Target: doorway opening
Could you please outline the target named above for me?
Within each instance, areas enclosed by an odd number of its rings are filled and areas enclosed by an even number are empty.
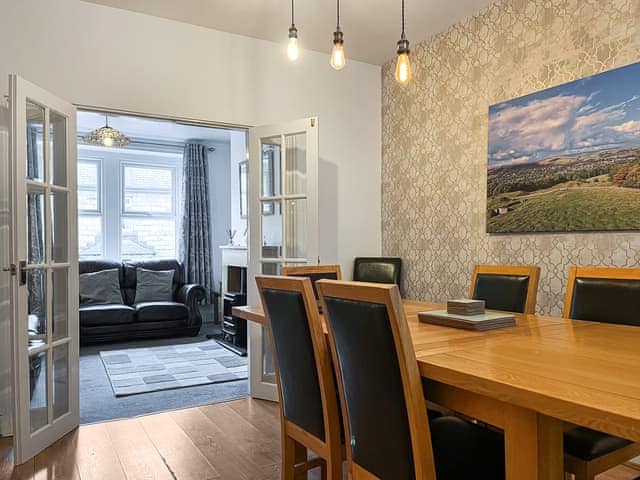
[[[80,285],[80,423],[91,423],[223,401],[248,395],[246,336],[230,335],[223,309],[223,299],[230,295],[238,305],[246,300],[247,234],[247,132],[243,130],[98,111],[79,110],[77,115],[78,149],[78,240]],[[96,130],[106,126],[126,139],[123,146],[105,146]],[[110,294],[99,290],[111,278],[116,284]],[[244,269],[245,283],[236,280]],[[239,333],[247,330],[234,324]],[[167,288],[158,290],[162,281]]]

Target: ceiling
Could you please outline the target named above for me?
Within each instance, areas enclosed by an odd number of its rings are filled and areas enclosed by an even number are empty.
[[[109,114],[109,125],[133,139],[181,144],[189,140],[197,140],[205,143],[218,142],[228,143],[230,139],[230,130],[215,128],[181,124],[173,121],[114,114]],[[77,131],[81,135],[105,125],[105,117],[102,113],[79,110],[77,116]]]
[[[291,0],[84,0],[90,2],[147,14],[237,34],[285,44],[290,22]],[[400,35],[401,0],[343,0],[341,4],[341,22],[345,37],[345,51],[347,57],[373,64],[382,64],[394,57],[396,43]],[[495,0],[406,0],[406,31],[408,39],[415,44],[472,15]],[[335,12],[336,6],[335,0],[295,0],[295,23],[298,28],[301,48],[330,53],[332,45],[332,35],[336,22]]]

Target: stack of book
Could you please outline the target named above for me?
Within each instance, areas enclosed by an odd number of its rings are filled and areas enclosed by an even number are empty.
[[[447,303],[447,312],[451,314],[458,315],[474,315],[483,314],[485,311],[485,300],[461,299],[456,299],[454,300],[449,300]]]
[[[511,326],[515,326],[515,317],[511,314],[503,312],[485,312],[485,302],[481,300],[457,299],[448,301],[446,310],[427,311],[418,313],[418,318],[420,322],[449,327],[471,330],[482,331]]]

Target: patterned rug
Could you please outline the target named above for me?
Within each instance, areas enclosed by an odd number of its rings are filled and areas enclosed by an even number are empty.
[[[212,340],[202,342],[176,345],[106,351],[101,351],[100,355],[116,397],[200,385],[233,381],[248,378],[247,357],[241,357],[232,353]]]

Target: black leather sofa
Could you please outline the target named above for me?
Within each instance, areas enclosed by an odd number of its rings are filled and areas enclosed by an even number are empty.
[[[99,261],[79,261],[79,274],[88,273],[117,268],[120,273],[120,288],[124,304],[90,305],[79,304],[80,344],[175,336],[195,336],[199,332],[202,322],[198,304],[205,296],[205,290],[199,285],[184,283],[184,271],[181,263],[175,260],[158,260],[124,263],[103,260]],[[173,301],[134,303],[136,288],[136,269],[139,267],[149,270],[175,270],[172,287]]]

